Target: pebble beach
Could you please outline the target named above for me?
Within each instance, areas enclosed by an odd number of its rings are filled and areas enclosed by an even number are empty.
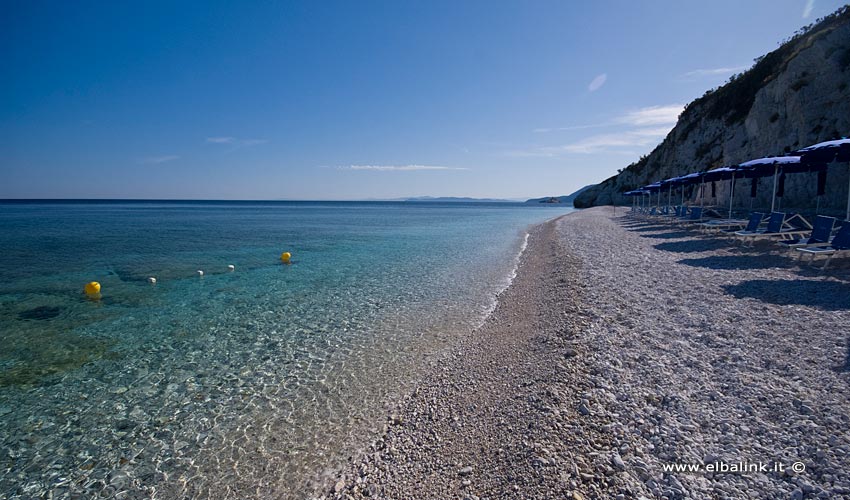
[[[846,259],[822,273],[767,243],[744,249],[726,238],[703,235],[691,228],[627,217],[623,208],[597,207],[564,216],[534,227],[515,278],[483,325],[430,363],[430,367],[389,415],[380,437],[356,455],[319,496],[323,498],[476,498],[847,498],[850,494],[850,367],[850,270]]]

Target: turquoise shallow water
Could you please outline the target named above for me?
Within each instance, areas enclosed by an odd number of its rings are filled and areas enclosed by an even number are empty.
[[[303,493],[334,464],[368,439],[392,399],[439,350],[479,324],[511,277],[529,225],[565,213],[568,208],[499,204],[261,202],[172,202],[12,203],[0,203],[0,246],[4,257],[0,272],[0,444],[0,495],[11,498],[91,496],[133,498],[215,497],[219,498],[286,497]],[[83,285],[92,280],[102,283],[102,299],[94,302],[81,293]],[[278,261],[281,251],[293,252],[292,266]]]

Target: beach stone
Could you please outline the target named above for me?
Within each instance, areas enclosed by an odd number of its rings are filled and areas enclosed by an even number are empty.
[[[118,490],[124,489],[129,485],[130,481],[129,477],[125,471],[118,470],[110,473],[108,479],[111,486]]]
[[[626,465],[622,459],[619,454],[614,454],[612,457],[611,462],[614,466],[616,468],[619,470],[624,470],[626,467]]]
[[[473,467],[471,466],[465,466],[458,471],[459,476],[467,476],[473,473]]]

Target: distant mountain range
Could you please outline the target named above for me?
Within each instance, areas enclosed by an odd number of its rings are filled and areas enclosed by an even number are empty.
[[[399,202],[450,203],[454,202],[461,203],[550,203],[558,203],[571,204],[574,198],[584,191],[593,186],[586,186],[571,194],[563,196],[553,196],[526,200],[518,199],[485,198],[463,197],[438,197],[430,196],[408,197],[389,199],[371,199],[365,201],[386,201]]]
[[[494,202],[516,202],[521,200],[498,199],[486,198],[458,197],[442,197],[422,196],[420,197],[399,198],[388,201],[419,202]]]
[[[593,185],[588,185],[568,195],[558,196],[554,196],[539,198],[529,199],[524,203],[556,203],[571,204],[576,197],[589,188],[593,187]]]

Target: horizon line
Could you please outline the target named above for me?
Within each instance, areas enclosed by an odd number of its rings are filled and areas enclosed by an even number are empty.
[[[0,203],[7,202],[37,202],[66,201],[80,202],[113,201],[158,202],[407,202],[415,202],[424,199],[438,199],[445,198],[508,202],[523,201],[540,197],[509,198],[458,196],[436,196],[425,195],[421,196],[414,196],[390,198],[315,199],[290,199],[286,198],[274,199],[226,199],[204,198],[0,198]]]

